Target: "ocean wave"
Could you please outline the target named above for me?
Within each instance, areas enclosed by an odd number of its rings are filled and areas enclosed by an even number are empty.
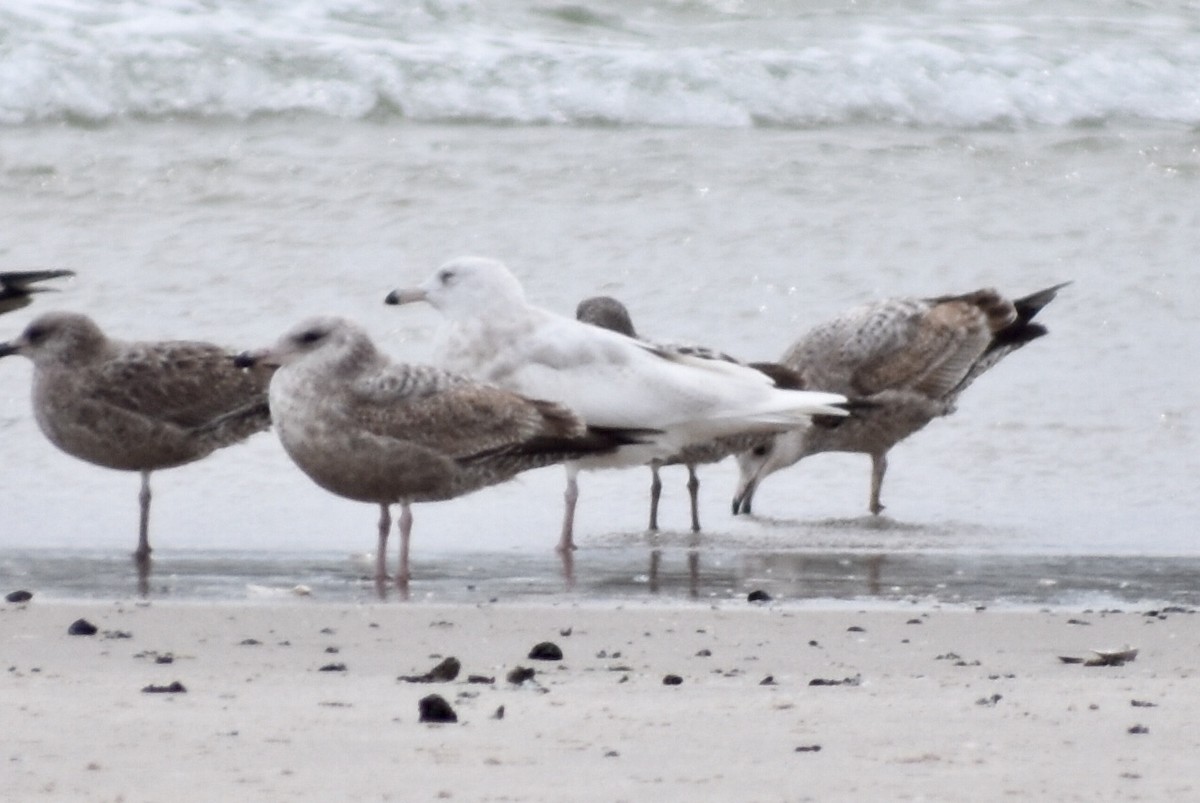
[[[449,0],[412,5],[350,0],[252,3],[130,0],[112,4],[46,0],[0,11],[0,125],[63,121],[92,125],[128,119],[205,118],[238,120],[285,114],[310,114],[350,119],[405,118],[418,121],[509,124],[714,127],[815,127],[864,122],[954,128],[1098,125],[1117,120],[1200,125],[1200,13],[1182,6],[1171,15],[1129,13],[1062,18],[1010,14],[969,17],[936,8],[921,15],[793,13],[770,6],[736,14],[696,2],[683,7],[670,1],[600,10],[578,5],[523,3],[480,5]]]

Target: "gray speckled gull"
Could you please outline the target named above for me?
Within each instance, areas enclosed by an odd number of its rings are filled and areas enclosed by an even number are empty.
[[[931,298],[893,298],[863,304],[809,331],[789,349],[780,362],[800,373],[806,386],[824,388],[864,399],[868,403],[855,415],[832,427],[815,427],[803,432],[780,434],[738,456],[740,479],[733,501],[733,513],[750,513],[755,492],[765,477],[812,454],[824,452],[859,452],[871,455],[872,469],[869,508],[874,515],[884,510],[879,496],[887,464],[887,451],[937,417],[952,414],[958,397],[973,381],[1013,351],[1047,333],[1045,328],[1031,320],[1066,284],[1060,284],[1012,301],[990,288],[962,295]]]
[[[152,471],[187,464],[270,427],[267,399],[268,371],[243,371],[234,366],[231,353],[215,345],[192,341],[124,342],[108,338],[90,318],[73,312],[48,312],[33,320],[16,340],[0,345],[0,357],[18,353],[30,357],[34,366],[32,397],[34,416],[46,437],[64,452],[96,465],[141,473],[139,542],[135,556],[144,565],[150,554],[148,531],[150,499],[149,475]]]
[[[395,363],[378,351],[365,333],[353,323],[340,318],[315,318],[295,326],[271,348],[241,355],[241,365],[264,363],[279,365],[270,387],[270,405],[276,432],[289,456],[317,485],[342,497],[379,505],[381,511],[376,558],[376,581],[386,580],[386,550],[392,504],[401,504],[398,585],[405,586],[409,578],[409,546],[413,503],[446,500],[510,479],[520,472],[588,454],[605,453],[635,438],[634,434],[590,428],[568,410],[548,402],[534,400],[428,366]]]

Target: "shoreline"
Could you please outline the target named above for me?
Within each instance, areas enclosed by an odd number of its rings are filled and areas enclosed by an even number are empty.
[[[771,801],[891,799],[944,800],[1174,798],[1195,794],[1193,759],[1200,745],[1200,695],[1196,694],[1200,617],[1178,610],[1137,613],[942,609],[812,609],[796,603],[558,602],[351,604],[303,600],[207,603],[184,601],[49,602],[36,597],[29,604],[0,606],[0,642],[8,669],[0,688],[9,734],[10,793],[23,800],[206,800],[237,795],[266,800],[586,800],[703,799]],[[1083,667],[1058,660],[1126,646],[1140,650],[1136,660],[1121,666]],[[418,723],[418,700],[437,692],[456,710],[457,724]],[[450,682],[408,683],[398,677],[423,674],[450,655],[461,661],[461,675]],[[562,661],[532,661],[529,650],[547,640],[561,647]],[[93,637],[66,634],[79,617],[99,628]],[[534,668],[534,678],[517,686],[504,678],[517,667]],[[148,692],[177,682],[186,692]]]

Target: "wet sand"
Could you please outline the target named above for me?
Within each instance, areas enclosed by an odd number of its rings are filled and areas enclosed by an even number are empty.
[[[6,792],[21,800],[512,800],[836,800],[1183,799],[1198,794],[1193,760],[1200,747],[1200,697],[1196,694],[1200,619],[1182,609],[1026,611],[908,606],[835,610],[772,602],[531,604],[344,604],[305,599],[254,603],[102,602],[49,601],[38,598],[0,607],[0,637],[6,668],[0,688],[6,731]],[[1058,656],[1089,657],[1091,648],[1137,647],[1137,660],[1120,666],[1065,664]],[[456,724],[419,723],[418,701],[436,692],[457,712]],[[398,678],[425,673],[449,655],[462,663],[454,681],[411,683]],[[530,649],[547,640],[562,648],[561,661],[531,660]],[[68,636],[68,627],[82,617],[98,628],[92,636]],[[505,679],[519,666],[537,673],[519,686]]]

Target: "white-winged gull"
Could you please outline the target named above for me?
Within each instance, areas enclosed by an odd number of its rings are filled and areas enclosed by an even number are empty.
[[[698,505],[699,479],[696,470],[697,465],[716,463],[731,455],[750,450],[765,442],[768,433],[755,432],[726,436],[687,446],[680,452],[660,460],[653,460],[650,465],[652,475],[650,499],[649,530],[658,530],[658,510],[662,487],[659,468],[672,465],[685,465],[688,474],[687,487],[689,494],[692,532],[700,532]],[[583,322],[619,333],[640,340],[627,308],[617,299],[607,296],[594,296],[582,300],[576,307],[576,318]],[[751,367],[769,374],[777,386],[790,389],[803,389],[800,376],[783,365],[766,363],[750,363]],[[659,343],[654,345],[665,350],[711,359],[740,362],[727,354],[701,346]]]
[[[1048,332],[1032,318],[1056,296],[1063,283],[1012,301],[990,288],[961,295],[930,298],[892,298],[866,303],[808,331],[784,355],[781,362],[800,373],[806,386],[826,388],[864,399],[865,405],[852,417],[807,430],[776,435],[737,457],[741,476],[733,501],[733,513],[750,513],[755,492],[766,477],[811,455],[824,452],[853,452],[870,454],[872,463],[869,509],[875,515],[885,509],[879,498],[890,448],[938,417],[953,413],[958,397],[973,381],[1013,351]]]
[[[386,546],[391,522],[390,505],[402,505],[399,527],[401,545],[397,583],[404,587],[409,577],[409,546],[413,503],[446,500],[508,480],[523,471],[590,454],[608,452],[637,438],[635,433],[588,427],[581,419],[557,404],[532,399],[429,366],[396,363],[380,352],[359,326],[340,318],[313,318],[293,327],[271,348],[239,355],[239,365],[267,364],[279,366],[268,391],[274,428],[289,456],[317,485],[341,497],[378,504],[381,510],[376,558],[376,581],[386,579]]]
[[[235,367],[232,353],[212,344],[187,341],[125,342],[108,338],[88,316],[69,312],[48,312],[34,319],[16,340],[0,345],[0,357],[21,353],[33,361],[32,401],[35,418],[46,437],[63,452],[96,465],[141,473],[139,540],[135,556],[144,567],[150,555],[148,532],[151,471],[187,464],[270,427],[266,392],[270,374],[263,371],[248,372]]]
[[[812,414],[842,415],[845,398],[839,394],[780,390],[762,373],[736,364],[675,353],[530,305],[518,280],[499,261],[477,257],[462,257],[446,263],[419,287],[393,291],[385,300],[392,305],[426,300],[446,317],[439,354],[446,368],[534,397],[562,403],[590,425],[655,431],[653,436],[603,457],[566,463],[568,478],[560,550],[572,549],[574,512],[578,494],[577,475],[580,469],[630,467],[669,457],[692,444],[747,431],[807,426]]]
[[[52,279],[73,276],[75,272],[68,270],[51,269],[47,270],[13,271],[0,272],[0,315],[30,305],[34,293],[48,291],[53,289],[35,285]]]

